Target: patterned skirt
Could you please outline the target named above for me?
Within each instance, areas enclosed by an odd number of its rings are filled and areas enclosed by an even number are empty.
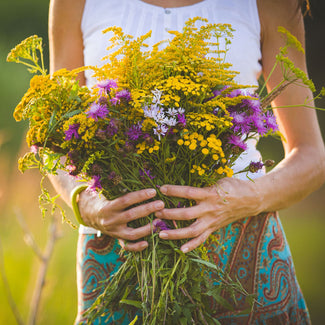
[[[236,324],[240,325],[247,324],[281,324],[285,325],[292,324],[303,325],[311,323],[308,311],[296,277],[290,250],[279,219],[277,213],[269,213],[243,219],[217,231],[219,245],[213,245],[208,247],[211,256],[216,264],[227,270],[233,279],[238,278],[247,292],[256,294],[257,302],[250,313],[242,313],[249,307],[243,299],[238,298],[238,302],[234,310],[230,311],[215,304],[215,318],[219,320],[221,324]],[[123,263],[123,259],[119,255],[119,246],[115,240],[108,236],[80,235],[79,239],[77,264],[78,278],[78,315],[75,324],[85,324],[86,320],[82,316],[83,312],[92,305],[97,296],[101,293],[99,283],[103,280],[108,278]],[[108,317],[101,317],[95,324],[114,324],[114,320],[108,321]],[[122,315],[116,314],[113,318],[117,320]],[[128,319],[122,324],[129,324]]]

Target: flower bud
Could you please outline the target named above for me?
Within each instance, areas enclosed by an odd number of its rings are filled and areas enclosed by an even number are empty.
[[[103,141],[106,140],[107,136],[106,131],[99,129],[98,129],[95,134],[95,136],[99,139]]]
[[[264,164],[266,167],[272,167],[275,163],[275,161],[270,159],[269,159],[265,161]]]
[[[101,166],[100,165],[95,163],[95,164],[92,165],[92,173],[93,175],[97,175],[101,174],[103,170]]]
[[[261,162],[251,162],[249,166],[249,171],[252,173],[254,173],[263,168],[264,164]]]

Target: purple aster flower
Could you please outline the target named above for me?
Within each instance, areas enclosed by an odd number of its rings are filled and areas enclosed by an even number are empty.
[[[110,99],[110,103],[115,106],[119,103],[119,102],[118,98],[114,97]]]
[[[276,131],[278,130],[278,126],[276,121],[276,117],[270,112],[268,111],[265,116],[265,120],[266,128],[269,129],[273,129],[271,130]]]
[[[90,181],[90,186],[89,188],[94,191],[96,191],[96,189],[102,189],[102,186],[100,182],[101,177],[98,175],[94,175],[92,178],[91,183]]]
[[[247,149],[247,145],[243,140],[242,142],[241,138],[235,135],[231,135],[228,139],[228,141],[229,143],[234,145],[234,146],[238,147],[243,150],[246,150]]]
[[[139,139],[139,138],[142,134],[141,126],[138,124],[136,125],[132,125],[126,132],[127,137],[132,141],[135,141]]]
[[[75,139],[79,139],[78,128],[79,130],[80,124],[78,123],[74,123],[76,124],[69,125],[69,129],[66,131],[64,131],[65,135],[66,135],[65,140],[68,141],[68,140],[72,140],[73,136]]]
[[[213,91],[214,97],[219,96],[217,95],[223,94],[221,93],[230,87],[227,85],[222,88],[218,90],[218,89]]]
[[[259,161],[260,162],[254,162],[252,161],[249,166],[249,171],[253,173],[257,172],[261,169],[262,169],[264,165],[263,162]]]
[[[232,122],[233,124],[232,129],[233,129],[235,133],[240,132],[243,134],[247,134],[250,132],[251,128],[251,120],[249,116],[245,113],[240,113],[234,112],[229,115],[233,118]]]
[[[117,84],[115,80],[111,79],[105,79],[107,80],[103,80],[97,83],[97,87],[100,88],[100,94],[101,94],[105,91],[107,94],[113,88],[117,88]]]
[[[96,121],[98,121],[98,118],[102,118],[101,119],[105,118],[108,114],[109,112],[106,105],[101,105],[94,102],[95,103],[92,103],[90,107],[86,113],[87,115],[87,117],[91,117],[92,118]]]
[[[106,129],[107,134],[112,137],[113,135],[117,134],[118,130],[118,123],[116,119],[111,119]]]
[[[171,228],[163,221],[158,219],[154,219],[156,220],[153,220],[154,232],[157,232],[165,230],[169,230]]]
[[[124,101],[129,102],[131,100],[131,96],[130,92],[126,89],[122,89],[121,91],[116,92],[115,97],[116,98],[119,100],[126,100]]]
[[[107,97],[103,96],[101,96],[100,98],[99,96],[98,103],[99,105],[106,106],[107,104]]]
[[[185,128],[186,126],[186,121],[185,114],[177,114],[178,123],[181,127]]]
[[[248,108],[249,111],[253,114],[261,113],[261,109],[260,100],[259,100],[257,95],[253,94],[249,95],[252,97],[256,97],[256,99],[244,99],[241,106],[244,107]]]
[[[267,130],[264,123],[264,117],[260,114],[254,114],[250,116],[252,122],[258,133],[258,134],[263,135],[267,132]]]
[[[112,180],[117,176],[116,172],[112,171],[113,172],[110,172],[109,176],[108,174],[108,179],[111,180]]]
[[[213,93],[213,97],[211,98],[214,98],[220,95],[221,95],[222,91],[223,90],[214,90]]]
[[[244,95],[248,95],[245,93],[240,89],[235,89],[231,91],[228,95],[228,96],[232,98]]]
[[[147,178],[145,177],[149,177],[152,180],[157,176],[151,175],[151,171],[148,169],[142,169],[144,170],[139,170],[139,172],[140,178],[145,179]]]

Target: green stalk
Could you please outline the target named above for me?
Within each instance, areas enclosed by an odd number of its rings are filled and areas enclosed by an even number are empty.
[[[168,289],[169,284],[174,275],[175,271],[176,272],[178,265],[182,258],[181,254],[180,256],[175,264],[173,269],[161,294],[159,300],[157,304],[156,313],[156,315],[158,311],[157,309],[161,303],[164,297],[165,296]]]
[[[152,291],[151,308],[151,314],[153,314],[154,308],[155,293],[156,277],[156,248],[154,235],[152,232],[152,240],[153,244],[152,255]]]
[[[278,61],[276,61],[273,67],[268,76],[259,92],[258,96],[259,94],[259,98],[260,97],[266,86],[266,85],[268,82],[271,76],[276,68],[278,64]]]
[[[42,75],[45,75],[44,71],[41,68],[37,63],[37,65],[33,65],[21,60],[18,60],[17,63],[20,63],[24,65],[33,69],[37,68],[35,69],[39,71],[40,71]]]

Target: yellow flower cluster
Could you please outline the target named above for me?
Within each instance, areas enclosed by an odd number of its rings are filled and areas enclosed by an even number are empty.
[[[146,149],[150,154],[154,152],[154,151],[158,151],[160,148],[160,142],[156,140],[155,139],[154,145],[148,145],[144,140],[143,142],[136,145],[136,148],[138,148],[137,153],[138,154],[142,154]]]
[[[30,127],[27,133],[26,138],[27,144],[30,146],[34,144],[42,145],[47,138],[50,126],[57,121],[66,113],[75,109],[76,105],[80,110],[85,110],[91,100],[90,91],[86,87],[75,89],[78,83],[73,79],[76,75],[75,71],[70,71],[63,69],[54,73],[52,77],[49,75],[34,75],[30,81],[30,87],[14,110],[14,118],[18,121],[29,118],[30,123]],[[74,93],[78,100],[73,100],[71,94]]]
[[[181,98],[183,98],[189,101],[194,97],[201,98],[207,91],[207,85],[191,81],[191,78],[185,77],[181,75],[177,75],[175,76],[171,76],[166,80],[164,80],[160,83],[156,85],[156,88],[163,91],[164,95],[162,103],[167,106],[172,106],[179,107]]]
[[[184,129],[182,137],[176,141],[179,146],[186,146],[193,151],[199,149],[203,155],[207,158],[211,158],[214,163],[212,163],[221,165],[214,172],[218,175],[226,174],[226,176],[231,177],[233,174],[233,170],[227,166],[227,159],[225,158],[225,154],[222,148],[222,144],[221,140],[217,138],[216,134],[211,134],[205,138],[203,134],[200,134],[196,132],[190,133],[189,129]],[[201,176],[208,172],[210,175],[210,168],[206,164],[202,163],[199,165],[193,165],[190,171],[192,174],[196,173]]]
[[[212,131],[210,130],[216,129],[219,131],[224,129],[225,128],[230,128],[232,124],[231,123],[231,117],[227,116],[223,117],[218,117],[211,113],[189,113],[187,116],[189,123],[189,124],[198,129],[203,128],[207,131]]]
[[[32,127],[31,125],[26,135],[26,141],[29,147],[30,147],[35,144],[39,144],[37,145],[43,144],[47,136],[48,125],[47,121],[41,121],[40,123],[34,124]]]
[[[28,117],[30,117],[26,116],[31,105],[34,107],[38,104],[35,102],[35,98],[42,98],[48,96],[51,92],[55,90],[55,85],[50,79],[49,75],[44,76],[42,75],[35,75],[30,81],[30,87],[26,93],[25,93],[20,102],[15,109],[13,114],[16,121],[19,121]],[[48,112],[47,108],[42,105],[35,113],[30,116],[34,121],[37,121],[42,119],[46,116]],[[52,113],[49,111],[50,115]]]
[[[227,177],[232,177],[233,175],[233,171],[229,166],[225,165],[226,166],[220,167],[214,172],[218,175],[226,174]]]
[[[91,142],[92,138],[94,137],[96,132],[98,128],[98,125],[91,119],[87,117],[87,115],[81,113],[72,117],[66,121],[63,125],[63,130],[65,131],[69,130],[69,127],[74,124],[79,124],[78,133],[83,141],[86,143],[86,147],[87,147],[87,143]]]
[[[145,118],[142,123],[142,130],[145,132],[149,131],[156,127],[157,127],[157,123],[151,118]]]
[[[28,60],[37,60],[38,58],[36,54],[36,50],[42,51],[42,38],[41,38],[36,35],[34,35],[29,37],[24,40],[14,48],[11,50],[7,57],[7,61],[10,62],[14,62],[21,63],[19,58],[22,58]]]
[[[193,165],[191,171],[190,169],[190,173],[194,173],[197,172],[198,174],[198,175],[202,176],[208,169],[208,167],[204,164],[200,165],[202,166]]]
[[[224,51],[220,49],[219,38],[223,37],[230,38],[232,30],[230,25],[218,25],[210,24],[204,19],[198,17],[187,21],[182,33],[176,32],[169,32],[176,36],[162,50],[158,49],[162,43],[157,43],[151,51],[143,51],[146,46],[145,42],[150,36],[150,32],[136,39],[124,33],[121,28],[113,27],[106,29],[103,33],[114,33],[110,40],[111,48],[117,49],[105,59],[110,59],[100,68],[93,68],[95,75],[99,80],[110,79],[118,80],[120,89],[125,88],[130,90],[132,98],[132,107],[127,108],[128,119],[138,120],[141,116],[143,106],[150,95],[151,89],[159,89],[164,93],[160,101],[167,107],[195,108],[196,111],[205,111],[204,107],[210,107],[204,100],[214,87],[219,85],[223,86],[233,84],[231,80],[237,73],[229,70],[229,65],[213,57],[206,57],[210,50],[219,58],[224,56]],[[202,21],[204,26],[198,29],[195,25],[198,20]]]

